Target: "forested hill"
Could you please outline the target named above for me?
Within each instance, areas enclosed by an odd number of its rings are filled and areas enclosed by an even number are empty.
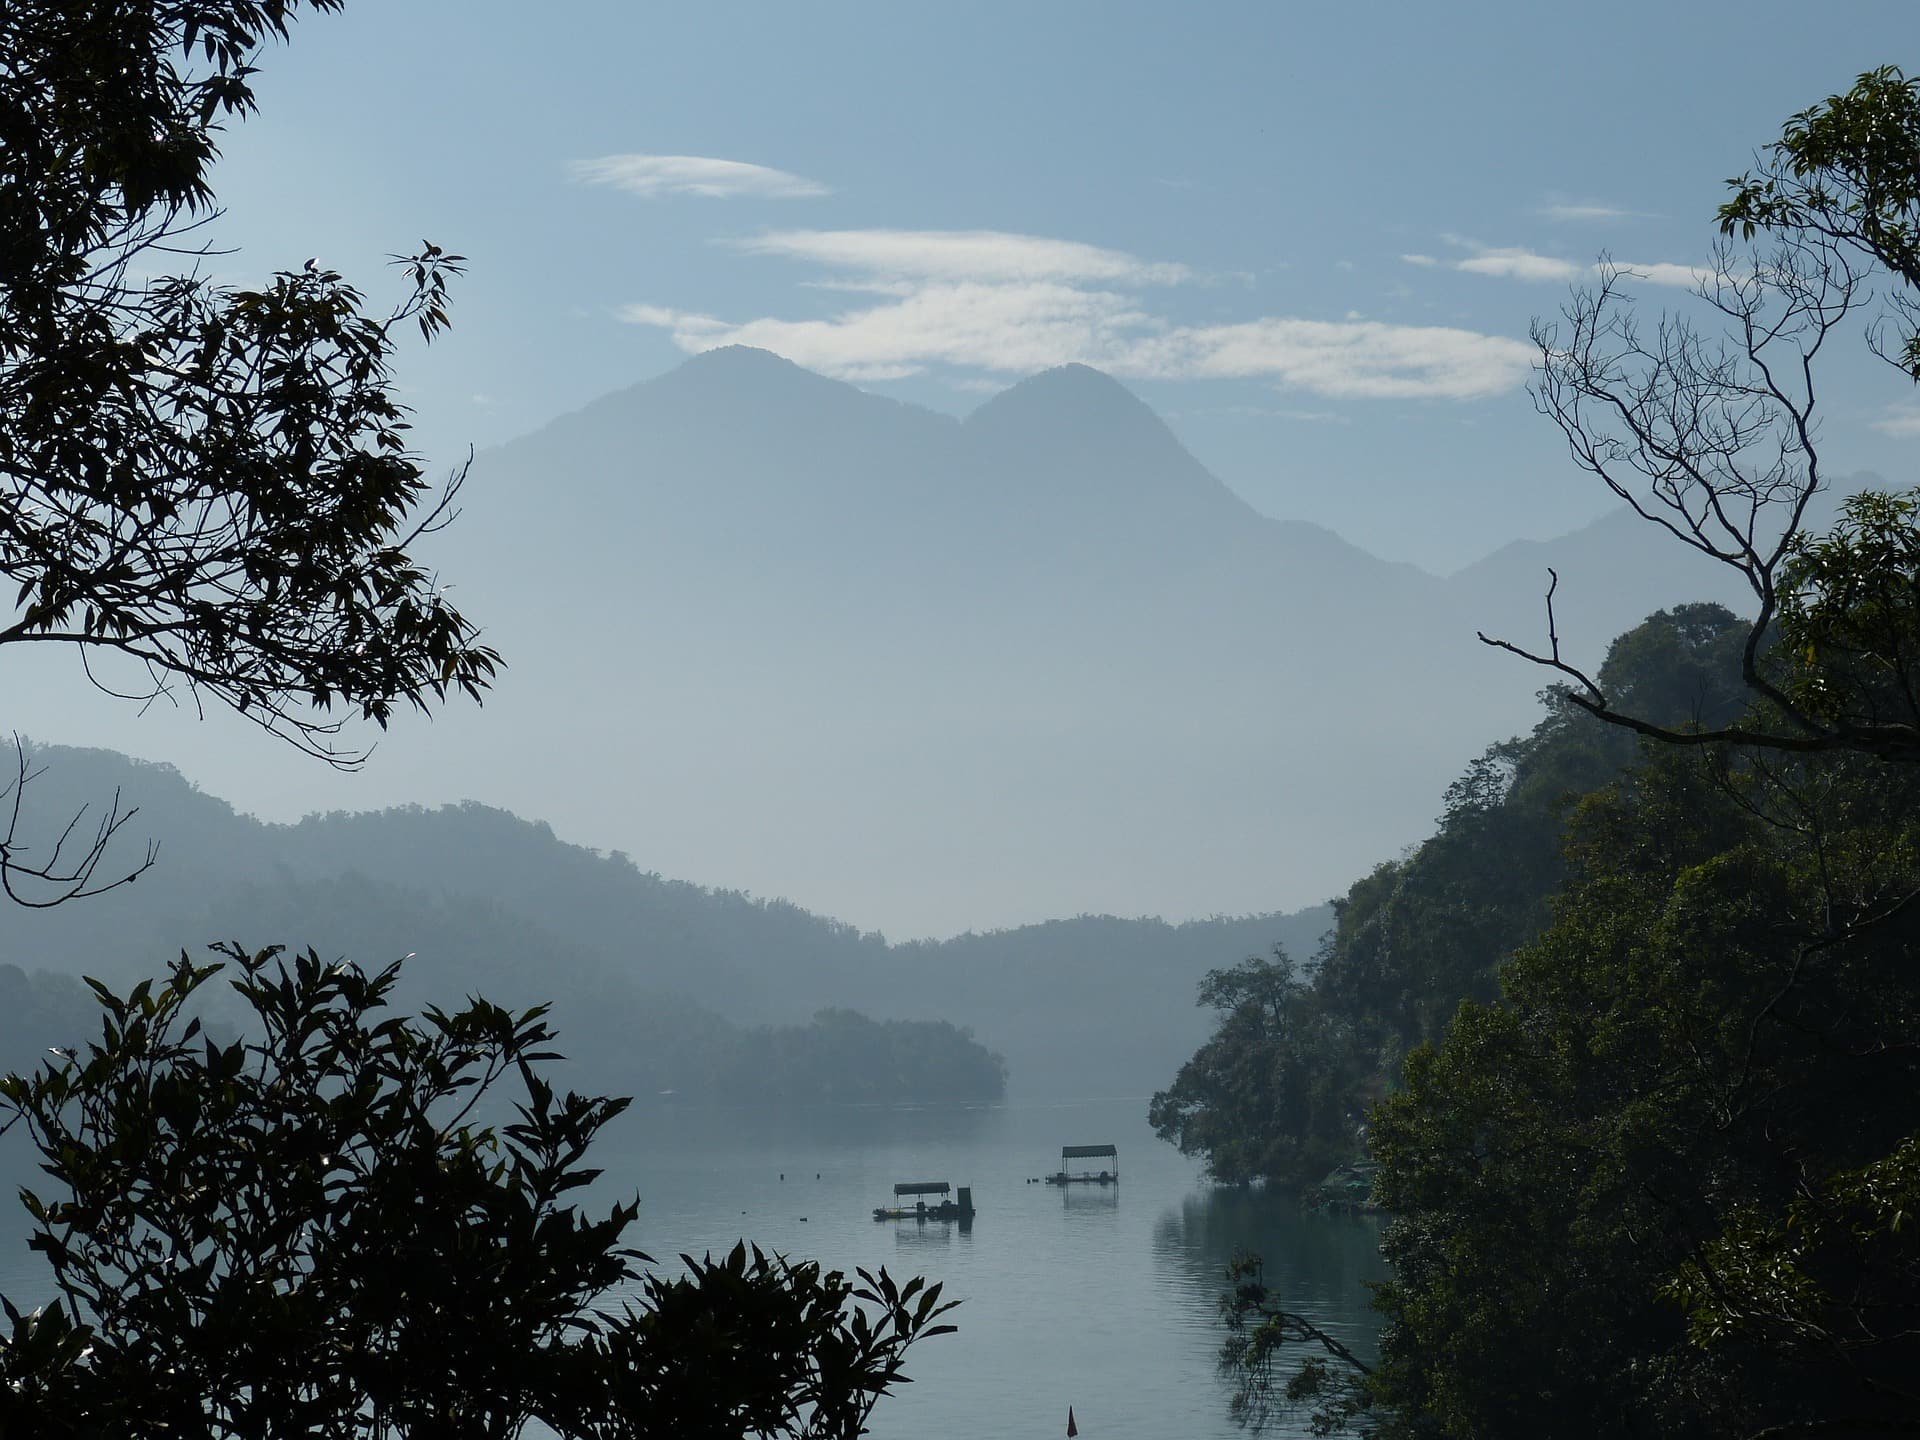
[[[1206,1017],[1191,1001],[1200,974],[1281,943],[1308,954],[1330,922],[1328,910],[1185,922],[1087,916],[946,940],[896,943],[782,902],[673,880],[559,840],[547,826],[479,805],[312,817],[294,826],[265,825],[194,789],[172,770],[107,752],[35,746],[22,834],[45,842],[82,806],[139,807],[111,850],[108,868],[137,864],[148,836],[165,837],[155,868],[127,887],[48,911],[0,910],[0,960],[25,970],[126,979],[153,971],[178,951],[217,940],[298,945],[376,965],[407,954],[411,994],[443,1001],[474,991],[516,1006],[552,1001],[567,1050],[615,1088],[730,1093],[753,1088],[728,1070],[740,1027],[809,1025],[822,1009],[893,1020],[936,1020],[972,1030],[980,1045],[1005,1057],[1018,1094],[1147,1093],[1205,1037]],[[821,1018],[843,1050],[881,1041],[842,1016]],[[822,1060],[799,1093],[850,1092]],[[977,1093],[985,1072],[953,1051],[958,1090]],[[916,1039],[928,1054],[952,1047],[945,1037],[923,1031]]]

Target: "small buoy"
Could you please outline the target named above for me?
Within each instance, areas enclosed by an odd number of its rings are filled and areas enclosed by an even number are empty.
[[[779,1178],[783,1182],[785,1177],[784,1176],[784,1172],[781,1172]]]
[[[800,1223],[808,1223],[808,1217],[803,1216],[799,1217]]]

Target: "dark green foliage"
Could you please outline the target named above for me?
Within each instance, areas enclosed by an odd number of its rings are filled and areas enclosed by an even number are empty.
[[[1795,115],[1766,154],[1760,170],[1732,180],[1734,194],[1719,210],[1722,233],[1739,232],[1749,238],[1761,230],[1847,247],[1883,267],[1910,291],[1920,291],[1920,79],[1909,79],[1897,66],[1885,66],[1860,76],[1852,89]],[[1886,353],[1920,381],[1920,333],[1915,332],[1913,306],[1896,293],[1906,331]]]
[[[1649,397],[1688,394],[1694,407],[1665,452],[1670,532],[1693,544],[1709,533],[1684,507],[1788,503],[1786,535],[1764,554],[1748,540],[1729,552],[1762,601],[1741,665],[1753,701],[1742,715],[1682,731],[1581,677],[1587,710],[1627,729],[1702,750],[1649,754],[1628,779],[1582,806],[1552,927],[1504,970],[1499,1005],[1465,1004],[1441,1043],[1408,1058],[1405,1088],[1374,1112],[1379,1198],[1401,1211],[1386,1244],[1397,1270],[1381,1301],[1390,1322],[1374,1390],[1408,1431],[1483,1436],[1553,1433],[1763,1436],[1909,1432],[1920,1409],[1920,1264],[1908,1222],[1920,1121],[1920,916],[1920,714],[1912,675],[1920,644],[1914,495],[1858,495],[1825,537],[1797,529],[1817,475],[1810,368],[1799,391],[1719,389],[1685,344],[1646,389],[1613,374],[1567,372],[1568,395],[1615,403],[1632,426]],[[1797,117],[1720,213],[1723,231],[1779,238],[1770,266],[1716,292],[1748,356],[1799,324],[1807,362],[1832,324],[1860,302],[1861,261],[1890,276],[1903,331],[1895,360],[1920,379],[1913,323],[1920,188],[1920,88],[1889,67]],[[1717,441],[1747,425],[1756,392],[1798,419],[1792,444],[1743,458]],[[1596,474],[1624,452],[1574,408],[1552,412]],[[1785,325],[1756,332],[1749,322],[1772,300],[1784,305]]]
[[[1912,1433],[1920,1422],[1920,1261],[1911,1217],[1920,1198],[1920,962],[1920,616],[1916,494],[1855,496],[1825,537],[1800,529],[1818,481],[1811,361],[1830,331],[1863,301],[1861,257],[1891,274],[1905,330],[1898,359],[1920,379],[1913,294],[1920,291],[1920,87],[1889,67],[1792,121],[1762,175],[1738,183],[1722,228],[1777,233],[1780,249],[1703,287],[1733,325],[1726,349],[1675,321],[1644,345],[1606,278],[1568,311],[1572,340],[1544,330],[1541,402],[1585,465],[1649,520],[1747,577],[1759,606],[1751,623],[1699,606],[1664,615],[1617,642],[1593,679],[1550,653],[1530,656],[1577,683],[1529,743],[1492,750],[1451,795],[1439,836],[1349,895],[1321,983],[1396,1039],[1422,1039],[1370,1117],[1376,1200],[1391,1211],[1380,1365],[1295,1363],[1288,1398],[1348,1397],[1315,1418],[1395,1435],[1767,1437]],[[1275,1397],[1275,1348],[1248,1344],[1231,1308],[1228,1363],[1260,1422]],[[1562,795],[1584,791],[1562,852],[1557,807],[1517,803],[1536,764]],[[1441,1031],[1432,1017],[1449,992],[1462,1002]],[[1759,524],[1770,504],[1786,508],[1784,529]],[[1262,1293],[1249,1313],[1285,1317]]]
[[[1187,1154],[1205,1156],[1209,1173],[1226,1184],[1265,1178],[1296,1185],[1313,1181],[1351,1154],[1358,1121],[1350,1040],[1338,1018],[1317,1003],[1282,947],[1269,960],[1253,956],[1234,968],[1211,971],[1200,985],[1200,1002],[1220,1016],[1215,1034],[1181,1069],[1172,1086],[1152,1097],[1148,1117],[1157,1134]]]
[[[375,315],[338,273],[316,266],[278,273],[258,291],[221,288],[191,265],[214,204],[208,181],[219,126],[253,110],[252,62],[265,39],[287,35],[298,0],[183,0],[163,5],[73,5],[50,0],[13,0],[0,11],[0,572],[12,586],[0,643],[56,641],[134,662],[106,673],[123,687],[208,695],[307,750],[350,764],[325,713],[339,705],[384,726],[395,709],[485,688],[498,662],[407,549],[446,515],[404,443],[405,414],[391,392],[390,360],[399,330],[416,326],[428,338],[446,326],[445,289],[461,260],[430,244],[402,263],[408,292],[395,310]],[[168,277],[149,268],[185,247],[190,274]],[[312,10],[337,10],[339,0],[308,0]]]
[[[1799,540],[1785,575],[1789,592],[1781,617],[1781,650],[1794,667],[1788,689],[1796,705],[1825,725],[1861,737],[1863,749],[1899,743],[1920,732],[1920,493],[1890,494],[1867,492],[1847,499],[1839,522],[1826,535]]]
[[[809,1103],[982,1102],[1003,1099],[1007,1072],[1005,1062],[961,1030],[945,1022],[877,1021],[850,1009],[824,1009],[807,1026],[761,1027],[741,1033],[731,1047],[731,1059],[717,1081],[718,1097],[744,1103]]]
[[[1908,1320],[1916,1300],[1912,1252],[1890,1223],[1906,1169],[1888,1165],[1920,1122],[1920,974],[1913,962],[1920,929],[1907,901],[1920,887],[1920,776],[1871,762],[1720,765],[1656,754],[1627,782],[1583,806],[1573,843],[1575,870],[1549,931],[1505,969],[1501,1006],[1464,1005],[1442,1044],[1409,1057],[1405,1088],[1374,1111],[1379,1199],[1395,1210],[1381,1396],[1459,1436],[1532,1435],[1570,1412],[1589,1417],[1587,1433],[1740,1434],[1793,1420],[1909,1413],[1905,1377],[1920,1371]],[[1880,1204],[1886,1229],[1846,1222]],[[1793,1266],[1772,1261],[1789,1237]]]
[[[1619,775],[1638,753],[1633,737],[1597,721],[1548,691],[1545,716],[1530,736],[1490,746],[1448,790],[1438,832],[1404,858],[1381,866],[1335,903],[1336,926],[1323,944],[1310,981],[1296,976],[1290,962],[1249,961],[1235,971],[1214,971],[1202,985],[1202,1002],[1221,1013],[1215,1034],[1153,1103],[1151,1119],[1163,1137],[1207,1159],[1215,1177],[1236,1182],[1259,1178],[1300,1188],[1360,1153],[1367,1107],[1397,1081],[1405,1053],[1443,1035],[1462,999],[1494,1000],[1501,964],[1548,923],[1550,899],[1565,873],[1560,839],[1570,804]],[[1613,693],[1632,696],[1665,724],[1720,723],[1738,702],[1740,621],[1718,605],[1689,605],[1658,613],[1613,644],[1601,673]]]
[[[556,1093],[541,1075],[552,1037],[537,1010],[515,1014],[482,1001],[413,1018],[386,1013],[398,966],[379,972],[220,947],[248,1016],[247,1037],[221,1044],[186,1014],[197,992],[224,967],[179,961],[163,984],[142,983],[123,997],[99,985],[100,1038],[35,1075],[0,1080],[0,1109],[31,1136],[52,1186],[22,1195],[61,1299],[31,1314],[7,1304],[12,1337],[0,1347],[0,1431],[54,1437],[515,1436],[536,1416],[564,1436],[855,1436],[878,1395],[902,1380],[900,1358],[913,1339],[942,1332],[939,1288],[861,1274],[858,1281],[740,1248],[720,1261],[685,1258],[680,1280],[645,1273],[646,1257],[619,1245],[635,1204],[590,1217],[566,1198],[598,1175],[584,1160],[598,1133],[627,1102]],[[517,1093],[508,1124],[483,1125],[505,1086]],[[615,1308],[614,1291],[637,1281],[638,1296]]]
[[[1389,1056],[1441,1035],[1460,999],[1492,1000],[1499,964],[1546,923],[1548,901],[1564,871],[1558,843],[1570,801],[1610,781],[1637,753],[1632,737],[1564,703],[1564,691],[1545,692],[1546,714],[1529,737],[1490,746],[1448,790],[1438,832],[1407,858],[1380,868],[1336,905],[1340,919],[1322,963],[1318,986],[1340,1012],[1375,1028]],[[1746,627],[1718,605],[1694,604],[1659,612],[1611,644],[1599,676],[1610,694],[1634,704],[1658,723],[1679,726],[1723,723],[1745,704],[1738,663]]]

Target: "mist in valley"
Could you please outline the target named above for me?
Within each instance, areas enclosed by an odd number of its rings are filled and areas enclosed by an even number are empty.
[[[22,2],[0,12],[0,816],[0,1168],[21,1199],[0,1227],[0,1434],[659,1436],[1348,1434],[1377,1437],[1679,1434],[1723,1440],[1912,1429],[1920,1187],[1920,687],[1919,94],[1901,5],[1628,7],[1608,23],[1497,2],[1428,10],[776,7],[568,10],[200,0],[162,9]]]

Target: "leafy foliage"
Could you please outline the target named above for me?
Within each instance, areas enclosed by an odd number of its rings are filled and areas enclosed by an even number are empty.
[[[1920,828],[1919,711],[1911,676],[1920,645],[1914,560],[1920,501],[1914,494],[1855,496],[1825,537],[1799,528],[1817,479],[1810,365],[1823,337],[1858,301],[1867,265],[1891,274],[1904,333],[1897,362],[1920,378],[1914,328],[1916,196],[1920,194],[1920,89],[1889,67],[1790,121],[1763,174],[1740,181],[1720,220],[1728,232],[1775,231],[1775,261],[1718,291],[1759,383],[1743,393],[1683,328],[1662,328],[1663,350],[1645,351],[1596,304],[1572,311],[1577,343],[1620,342],[1630,364],[1585,370],[1581,351],[1550,353],[1547,405],[1588,468],[1637,467],[1656,487],[1647,517],[1748,575],[1761,606],[1742,647],[1745,713],[1681,728],[1547,656],[1583,688],[1569,697],[1599,720],[1688,748],[1650,751],[1627,777],[1580,806],[1551,926],[1502,970],[1499,1003],[1465,1003],[1441,1041],[1408,1056],[1404,1087],[1373,1112],[1378,1198],[1393,1209],[1382,1363],[1367,1385],[1398,1433],[1480,1436],[1580,1433],[1742,1436],[1909,1433],[1920,1405],[1920,1268],[1912,1233],[1920,1091]],[[1759,350],[1797,332],[1802,389],[1783,390]],[[1776,543],[1725,521],[1783,499],[1789,514]],[[1787,328],[1755,329],[1768,288],[1784,301]],[[1754,442],[1784,416],[1798,434],[1775,452]],[[1655,413],[1652,402],[1685,397],[1689,409]]]
[[[1919,777],[1872,762],[1722,767],[1667,754],[1583,807],[1574,836],[1575,874],[1545,935],[1504,970],[1502,1005],[1464,1005],[1442,1044],[1409,1057],[1405,1089],[1375,1109],[1378,1198],[1399,1213],[1386,1245],[1395,1266],[1379,1391],[1404,1413],[1426,1415],[1450,1435],[1526,1434],[1575,1409],[1602,1431],[1738,1435],[1780,1422],[1907,1413],[1905,1381],[1920,1364],[1905,1317],[1915,1301],[1904,1239],[1865,1223],[1873,1207],[1846,1200],[1872,1177],[1889,1194],[1888,1160],[1914,1131],[1920,995],[1908,898],[1920,889]],[[1781,1329],[1733,1323],[1774,1309]],[[1788,1233],[1795,1264],[1775,1263]]]
[[[1258,1179],[1304,1188],[1361,1152],[1368,1107],[1398,1081],[1406,1053],[1442,1036],[1463,999],[1495,1000],[1501,965],[1550,921],[1550,899],[1566,872],[1559,844],[1571,803],[1621,774],[1638,753],[1632,737],[1599,723],[1550,690],[1543,697],[1546,713],[1531,735],[1491,745],[1448,790],[1437,833],[1402,859],[1380,866],[1334,904],[1336,920],[1308,979],[1281,953],[1208,974],[1200,998],[1221,1016],[1213,1036],[1182,1068],[1172,1087],[1154,1097],[1149,1117],[1161,1135],[1187,1153],[1205,1155],[1215,1178],[1234,1183]],[[1613,643],[1601,673],[1608,685],[1669,724],[1716,723],[1739,706],[1740,621],[1722,607],[1700,604],[1660,612]]]
[[[395,309],[378,315],[340,274],[311,262],[256,289],[227,289],[200,273],[160,274],[155,267],[208,253],[201,231],[215,215],[208,177],[221,124],[252,112],[252,62],[265,38],[286,37],[299,0],[183,0],[170,4],[77,7],[48,0],[18,0],[0,13],[0,572],[14,586],[0,644],[57,642],[79,648],[98,683],[150,698],[184,688],[196,702],[208,696],[311,752],[345,765],[361,757],[337,744],[336,705],[384,726],[397,706],[422,707],[455,691],[479,697],[499,663],[408,550],[446,517],[456,482],[436,498],[405,444],[406,418],[391,389],[391,361],[399,330],[414,327],[430,339],[447,325],[446,290],[461,261],[430,243],[400,262],[409,291]],[[133,664],[91,669],[111,654]],[[312,10],[336,10],[340,0],[312,0]]]
[[[1910,290],[1920,290],[1920,79],[1910,79],[1896,66],[1885,66],[1859,76],[1854,87],[1792,117],[1758,170],[1729,181],[1734,193],[1718,212],[1721,230],[1750,237],[1758,230],[1819,239],[1863,253]],[[1920,334],[1914,327],[1916,314],[1909,297],[1897,292],[1894,298],[1907,331],[1886,353],[1920,381]]]
[[[1204,1155],[1210,1174],[1226,1184],[1267,1177],[1303,1184],[1350,1155],[1354,1120],[1349,1103],[1353,1077],[1345,1073],[1352,1052],[1336,1017],[1316,1004],[1283,948],[1276,947],[1271,958],[1250,957],[1236,967],[1211,971],[1200,984],[1200,1002],[1221,1016],[1215,1034],[1181,1069],[1171,1087],[1153,1096],[1148,1117],[1157,1134],[1189,1155]]]
[[[28,1314],[6,1303],[12,1334],[0,1347],[0,1425],[8,1433],[85,1436],[518,1435],[535,1416],[564,1436],[716,1435],[857,1436],[878,1396],[902,1381],[901,1356],[914,1339],[944,1331],[939,1287],[861,1273],[857,1280],[739,1247],[721,1260],[684,1258],[679,1280],[645,1272],[647,1257],[619,1245],[635,1203],[589,1217],[565,1198],[598,1177],[585,1153],[627,1102],[556,1093],[540,1073],[552,1038],[538,1010],[515,1014],[476,999],[456,1013],[384,1016],[399,966],[378,972],[220,946],[221,963],[196,966],[183,956],[162,984],[143,983],[123,997],[99,985],[100,1039],[34,1074],[0,1080],[7,1123],[27,1130],[56,1189],[22,1194],[60,1303]],[[194,998],[225,963],[249,1012],[251,1037],[218,1042],[189,1014]],[[482,1124],[504,1081],[519,1092],[507,1124]],[[639,1293],[615,1310],[612,1295],[630,1285]]]
[[[1286,1309],[1267,1284],[1261,1258],[1242,1253],[1228,1265],[1229,1291],[1220,1297],[1220,1310],[1227,1332],[1220,1352],[1220,1369],[1236,1386],[1229,1410],[1236,1422],[1259,1433],[1276,1419],[1304,1405],[1312,1405],[1310,1425],[1315,1435],[1374,1430],[1374,1399],[1366,1381],[1374,1370],[1346,1345],[1301,1314]],[[1296,1359],[1301,1347],[1309,1353]]]

